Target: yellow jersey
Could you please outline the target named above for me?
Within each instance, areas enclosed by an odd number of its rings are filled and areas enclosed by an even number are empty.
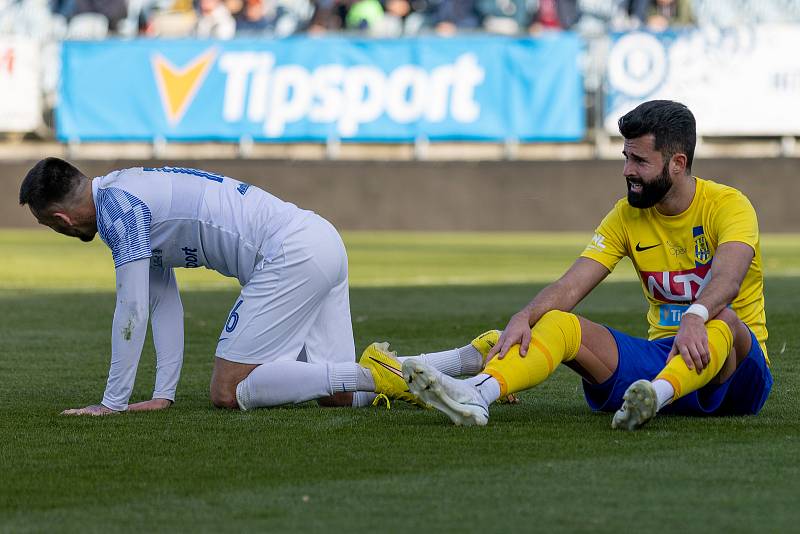
[[[639,274],[644,294],[648,302],[649,339],[656,339],[675,335],[683,313],[698,296],[711,278],[710,271],[716,248],[725,242],[743,242],[754,249],[754,257],[744,278],[738,295],[730,306],[755,335],[766,357],[767,333],[764,302],[762,262],[756,213],[746,196],[734,188],[696,177],[696,191],[690,207],[679,215],[671,216],[660,214],[655,207],[644,209],[631,207],[625,198],[621,199],[599,225],[591,242],[581,255],[597,261],[612,271],[623,256],[628,256]]]

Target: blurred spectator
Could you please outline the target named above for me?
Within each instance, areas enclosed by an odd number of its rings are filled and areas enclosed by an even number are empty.
[[[385,37],[396,37],[402,35],[413,35],[418,33],[419,29],[424,23],[424,17],[418,13],[414,13],[411,3],[407,0],[385,0],[384,9],[384,16],[382,22],[381,28],[377,35]]]
[[[246,0],[243,7],[235,14],[236,28],[236,34],[253,36],[260,35],[269,35],[274,33],[277,21],[280,14],[276,5],[272,0]]]
[[[126,0],[53,0],[51,3],[51,8],[54,12],[63,16],[71,22],[76,17],[86,14],[98,14],[103,16],[107,19],[108,29],[115,32],[119,30],[120,23],[126,19],[128,14],[128,6]]]
[[[197,13],[191,0],[143,0],[147,4],[142,9],[140,24],[145,34],[154,37],[176,38],[190,36],[194,31],[197,21]]]
[[[527,29],[531,21],[531,4],[534,3],[529,0],[477,0],[476,4],[476,8],[482,18],[484,29],[492,33],[497,33],[510,35],[517,34]]]
[[[220,0],[199,0],[199,16],[195,28],[195,35],[200,38],[230,39],[235,35],[236,27],[236,22],[225,4]]]
[[[627,8],[623,9],[622,0],[578,0],[578,4],[579,19],[572,28],[586,37],[590,38],[603,36],[609,31],[618,29],[628,25]]]
[[[66,21],[65,17],[53,15],[48,0],[0,0],[0,35],[15,35],[29,37],[44,42],[50,42],[63,38],[66,33]]]
[[[230,14],[234,16],[234,18],[242,12],[244,8],[245,2],[244,0],[224,0],[225,7],[227,8]]]
[[[375,32],[379,30],[383,21],[384,13],[383,8],[379,0],[357,0],[349,6],[345,20],[345,24],[347,29]]]
[[[148,36],[169,38],[186,37],[193,33],[197,23],[197,14],[191,0],[177,0],[171,1],[155,0],[145,11],[145,32]]]
[[[236,35],[257,36],[275,36],[282,37],[290,35],[296,31],[300,23],[296,16],[289,12],[275,0],[246,0],[242,10],[236,15]]]
[[[318,34],[341,29],[344,25],[344,21],[347,11],[347,7],[346,0],[315,0],[314,11],[308,30],[311,34]]]
[[[627,29],[633,29],[642,27],[646,22],[652,0],[623,0],[623,6],[628,15],[629,24]]]
[[[577,21],[579,17],[577,0],[538,0],[538,4],[534,10],[528,29],[531,33],[536,33],[543,30],[563,30],[571,28]]]
[[[475,0],[431,0],[426,19],[427,25],[433,28],[439,35],[446,36],[451,36],[462,30],[472,30],[477,29],[480,25],[480,18],[475,4]]]
[[[691,8],[689,0],[655,0],[655,4],[652,9],[647,22],[648,28],[654,31],[664,31],[673,26],[685,26],[692,23]]]

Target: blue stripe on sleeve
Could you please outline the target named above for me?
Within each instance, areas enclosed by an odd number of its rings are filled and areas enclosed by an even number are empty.
[[[141,259],[148,258],[152,256],[150,235],[151,219],[151,212],[145,203],[138,198],[119,188],[112,187],[97,190],[97,217],[98,233],[111,250],[116,269],[124,264]]]

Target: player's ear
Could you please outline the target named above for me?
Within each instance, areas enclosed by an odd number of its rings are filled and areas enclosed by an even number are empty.
[[[688,160],[686,155],[682,153],[677,153],[671,156],[669,167],[670,167],[670,173],[674,175],[680,175],[685,174],[687,162]]]
[[[65,213],[56,211],[57,212],[53,212],[52,216],[68,226],[73,226],[74,223],[71,217]]]

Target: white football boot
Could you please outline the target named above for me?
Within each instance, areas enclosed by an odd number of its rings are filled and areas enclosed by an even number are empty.
[[[461,380],[455,379],[444,374],[416,358],[409,358],[402,363],[402,372],[411,393],[419,397],[422,401],[444,413],[457,425],[471,426],[475,425],[482,426],[486,425],[489,419],[488,406],[478,389]]]
[[[624,430],[634,430],[640,428],[649,421],[657,414],[658,402],[656,391],[651,382],[646,380],[638,380],[630,385],[623,396],[624,402],[622,406],[614,415],[612,421],[612,428]]]

